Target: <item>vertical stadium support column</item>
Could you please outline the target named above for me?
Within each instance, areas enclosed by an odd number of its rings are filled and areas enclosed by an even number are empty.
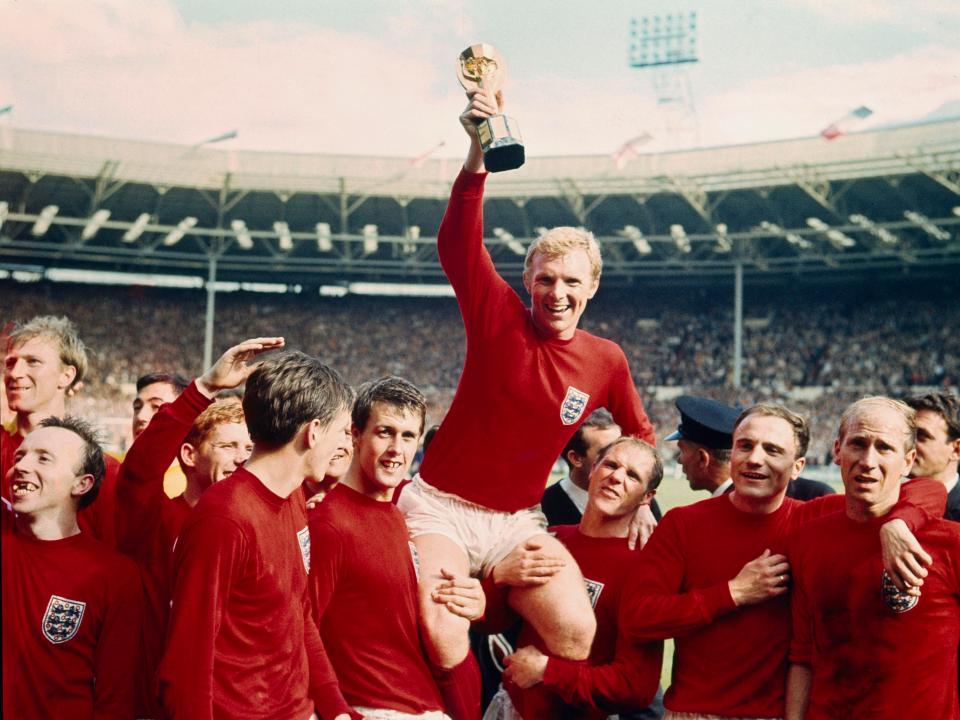
[[[209,265],[208,269],[207,296],[204,339],[203,368],[208,368],[212,366],[214,324],[217,263],[217,252],[211,251],[208,258]]]
[[[742,378],[742,342],[743,320],[743,264],[742,259],[738,258],[735,264],[734,331],[733,370],[733,386],[740,389]]]

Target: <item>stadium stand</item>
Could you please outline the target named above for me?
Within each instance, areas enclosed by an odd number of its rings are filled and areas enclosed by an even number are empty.
[[[664,436],[677,424],[672,397],[682,389],[745,404],[763,399],[781,399],[809,414],[815,431],[809,458],[815,464],[825,462],[839,413],[849,401],[866,392],[903,393],[916,386],[960,386],[960,309],[954,301],[956,287],[927,287],[919,294],[915,282],[903,281],[872,289],[867,284],[807,285],[787,292],[780,287],[748,294],[742,389],[731,388],[731,315],[729,294],[723,287],[689,293],[652,286],[645,292],[601,292],[585,316],[584,329],[615,340],[624,348],[655,425]],[[285,335],[289,345],[323,357],[354,383],[389,373],[404,375],[426,390],[430,401],[428,424],[439,421],[450,401],[463,360],[464,341],[455,301],[448,298],[385,298],[348,295],[339,299],[293,294],[237,293],[222,294],[218,300],[216,344],[218,353],[239,337],[276,333]],[[3,318],[22,319],[38,313],[67,314],[75,320],[90,347],[93,366],[88,383],[76,401],[89,416],[124,418],[115,427],[125,433],[133,382],[144,369],[162,368],[193,376],[202,364],[204,295],[201,291],[0,281]],[[389,358],[382,355],[377,338],[403,335],[401,350]]]

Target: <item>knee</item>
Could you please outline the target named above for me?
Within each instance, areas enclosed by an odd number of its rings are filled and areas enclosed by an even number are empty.
[[[584,660],[588,658],[596,631],[596,619],[592,612],[586,615],[573,619],[559,627],[555,633],[551,633],[552,637],[544,639],[552,655],[572,660]]]

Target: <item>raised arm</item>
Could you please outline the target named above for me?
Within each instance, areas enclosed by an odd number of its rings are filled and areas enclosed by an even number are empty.
[[[138,560],[144,560],[142,554],[145,548],[151,548],[164,498],[163,482],[166,470],[177,457],[179,449],[193,422],[212,401],[199,390],[196,383],[192,383],[174,402],[163,405],[140,436],[134,441],[121,466],[117,487],[117,515],[116,520],[118,549]]]
[[[617,423],[622,429],[624,435],[630,435],[641,438],[652,445],[656,445],[656,439],[655,430],[644,408],[632,378],[627,360],[621,349],[617,348],[619,359],[616,370],[612,373],[610,387],[610,395],[607,406]]]
[[[259,364],[253,361],[258,354],[284,346],[284,339],[280,337],[249,339],[228,349],[202,376],[198,378],[173,402],[162,406],[146,428],[134,442],[121,467],[117,488],[116,522],[119,549],[141,561],[144,549],[152,547],[164,497],[163,482],[166,470],[177,457],[180,448],[194,421],[212,402],[217,391],[238,387]]]

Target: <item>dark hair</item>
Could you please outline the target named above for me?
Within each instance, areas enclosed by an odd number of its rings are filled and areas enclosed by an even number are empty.
[[[406,379],[395,376],[386,376],[375,380],[364,383],[358,388],[356,400],[353,407],[352,416],[353,425],[359,430],[363,430],[366,426],[374,404],[379,402],[407,411],[420,417],[420,433],[422,434],[425,426],[426,410],[426,400],[423,394],[416,386]]]
[[[604,429],[617,426],[612,414],[605,408],[601,407],[593,411],[581,424],[563,449],[561,455],[568,466],[572,467],[572,465],[567,457],[568,452],[572,450],[581,456],[585,456],[587,449],[584,434],[585,430],[589,428]]]
[[[651,491],[657,489],[663,477],[663,465],[661,456],[657,449],[642,439],[632,436],[622,436],[604,447],[598,455],[597,464],[599,464],[608,453],[614,448],[620,445],[628,445],[635,447],[644,451],[652,457],[654,462],[649,478],[647,480],[647,491]]]
[[[52,415],[39,423],[40,427],[62,428],[70,431],[79,436],[84,443],[82,454],[78,465],[74,471],[79,475],[89,475],[93,476],[94,481],[90,489],[80,497],[77,508],[79,510],[90,505],[97,498],[106,469],[105,461],[102,449],[99,443],[99,433],[88,422],[73,416],[65,416],[61,418]]]
[[[352,390],[337,371],[315,358],[298,351],[289,351],[267,358],[248,378],[242,404],[247,425],[252,441],[272,447],[278,447],[290,442],[303,425],[313,420],[318,420],[326,427],[333,421],[338,413],[349,409],[352,399]]]
[[[924,395],[915,395],[904,398],[904,402],[916,411],[929,411],[940,415],[946,423],[948,440],[952,441],[960,439],[960,398],[950,392],[932,392]]]
[[[809,425],[805,418],[782,405],[771,403],[759,403],[748,408],[741,413],[734,424],[733,433],[749,417],[755,415],[777,417],[786,421],[792,428],[796,445],[795,459],[799,459],[805,456],[808,448],[810,436]]]
[[[160,372],[156,372],[143,375],[138,378],[136,382],[136,390],[138,393],[144,388],[150,385],[158,383],[162,383],[170,385],[179,396],[189,385],[189,381],[181,375],[172,373]]]
[[[722,464],[725,463],[729,463],[732,457],[732,450],[729,448],[713,448],[703,445],[701,445],[706,452],[713,457],[715,461]]]

